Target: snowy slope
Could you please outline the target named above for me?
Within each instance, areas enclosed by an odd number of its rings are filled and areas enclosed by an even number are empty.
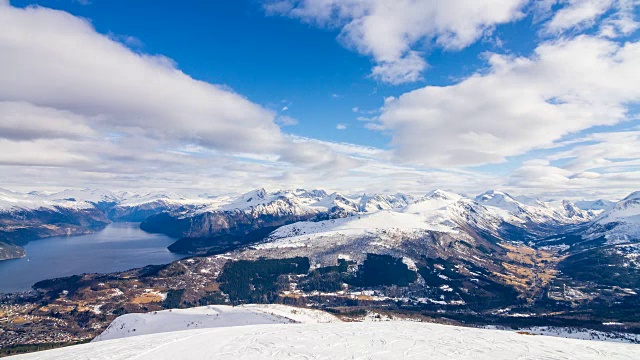
[[[387,210],[374,213],[316,222],[300,222],[281,227],[272,233],[269,240],[261,247],[277,247],[285,244],[276,240],[281,239],[287,239],[287,243],[294,243],[300,240],[318,236],[325,237],[337,235],[359,237],[380,232],[385,230],[403,232],[410,232],[418,230],[427,230],[443,232],[455,232],[452,226],[444,224],[434,217],[427,217],[420,214],[405,213]]]
[[[139,314],[126,314],[115,319],[105,331],[92,341],[100,341],[116,339],[127,337],[185,330],[267,324],[308,323],[324,323],[341,321],[334,316],[318,310],[297,308],[280,305],[247,305],[234,307],[226,305],[206,306],[187,309],[177,309]]]
[[[70,189],[55,193],[50,194],[35,192],[31,192],[27,194],[19,193],[0,189],[0,211],[27,210],[31,210],[48,209],[53,210],[57,207],[73,209],[86,209],[93,208],[96,204],[105,203],[117,204],[117,206],[126,207],[132,207],[150,203],[159,202],[182,204],[188,204],[205,203],[212,200],[200,199],[189,199],[179,195],[171,193],[160,192],[148,193],[138,193],[126,192],[114,193],[109,191],[90,189],[74,190]]]
[[[464,227],[469,226],[498,236],[498,229],[504,218],[511,215],[501,213],[497,210],[492,210],[460,195],[440,190],[435,190],[399,209],[381,210],[369,213],[364,213],[340,219],[333,219],[315,222],[300,222],[278,228],[265,242],[256,248],[261,249],[303,247],[321,245],[339,238],[344,240],[368,238],[388,240],[384,247],[392,247],[393,243],[402,239],[419,237],[426,232],[435,232],[455,235],[466,231]],[[382,244],[378,240],[375,244]]]
[[[477,249],[494,247],[475,232],[479,230],[498,236],[497,231],[502,220],[483,207],[472,200],[458,195],[440,192],[430,194],[401,209],[381,210],[371,213],[360,213],[354,216],[320,221],[305,221],[283,226],[272,232],[268,238],[244,252],[246,256],[286,257],[305,256],[310,258],[313,266],[323,266],[332,265],[342,256],[348,256],[351,260],[362,261],[367,253],[384,254],[401,257],[410,264],[425,255],[467,259],[481,263],[486,257]]]
[[[475,201],[461,195],[440,190],[435,190],[405,207],[401,212],[418,215],[425,219],[425,221],[457,229],[468,225],[477,230],[481,230],[498,236],[498,230],[501,223],[512,216],[500,209],[491,209],[481,205]]]
[[[604,211],[609,209],[616,204],[615,202],[606,200],[599,199],[599,200],[590,201],[586,200],[578,201],[575,202],[576,206],[583,210],[590,210],[598,212]]]
[[[470,225],[477,229],[495,233],[505,215],[501,215],[482,206],[472,200],[457,194],[436,190],[417,200],[399,209],[380,210],[369,213],[364,213],[340,219],[333,219],[316,222],[300,222],[281,227],[272,233],[267,243],[260,246],[263,248],[301,246],[306,242],[312,241],[317,238],[328,238],[338,236],[354,237],[377,236],[383,233],[408,234],[427,231],[456,234],[462,230],[461,225]]]
[[[631,194],[605,211],[595,219],[587,231],[585,237],[591,239],[604,236],[609,244],[616,244],[640,241],[640,191]]]
[[[413,202],[413,198],[410,196],[402,194],[388,195],[374,194],[376,195],[367,195],[365,194],[360,198],[359,209],[362,212],[373,212],[381,210],[385,210],[398,209],[402,208]]]
[[[528,198],[523,198],[525,202],[521,202],[508,194],[500,191],[491,190],[477,196],[474,201],[492,210],[505,221],[514,225],[522,224],[537,225],[563,225],[578,224],[586,222],[592,219],[596,216],[597,212],[582,210],[570,201],[564,200],[560,201],[544,202],[536,199]]]
[[[25,211],[40,210],[38,209],[55,210],[59,207],[77,210],[92,208],[93,206],[90,202],[70,197],[58,197],[37,193],[32,193],[26,194],[18,193],[7,190],[0,189],[0,212]]]
[[[19,356],[14,359],[147,359],[231,359],[235,360],[254,359],[465,359],[479,360],[524,359],[612,359],[640,359],[640,346],[636,345],[578,340],[520,334],[514,332],[458,327],[426,323],[404,322],[364,322],[359,323],[304,324],[300,325],[257,325],[225,328],[203,329],[131,337],[109,341],[103,341]]]
[[[293,190],[282,190],[274,192],[268,192],[264,189],[257,189],[244,194],[238,197],[226,196],[204,199],[200,198],[199,206],[178,215],[183,218],[214,212],[237,212],[254,213],[277,214],[289,213],[296,214],[316,214],[326,209],[317,208],[310,205],[328,196],[321,190],[306,191],[301,189]]]
[[[53,200],[68,199],[74,199],[77,201],[83,201],[95,203],[105,202],[109,202],[113,203],[121,201],[121,197],[117,194],[109,191],[96,189],[85,189],[77,190],[71,189],[67,189],[60,192],[55,193],[47,195],[46,197]]]
[[[358,199],[352,199],[345,196],[339,193],[333,193],[312,204],[313,207],[318,209],[323,212],[330,213],[334,215],[333,217],[345,217],[353,215],[360,211],[358,203]]]
[[[446,208],[446,207],[455,203],[463,198],[461,195],[441,190],[435,190],[407,205],[403,211],[407,213],[424,213],[425,211],[429,211]]]

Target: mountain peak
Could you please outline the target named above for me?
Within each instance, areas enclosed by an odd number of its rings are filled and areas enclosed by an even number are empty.
[[[425,198],[432,199],[454,200],[458,200],[463,197],[462,196],[456,193],[451,192],[440,189],[436,189],[429,192],[425,195]]]
[[[240,197],[248,202],[249,202],[255,199],[265,199],[267,195],[267,191],[263,188],[259,188],[246,193]]]
[[[490,190],[478,195],[475,199],[476,201],[482,203],[486,203],[489,205],[493,204],[506,203],[519,203],[517,200],[507,193],[501,191],[495,190]]]
[[[635,191],[623,199],[623,201],[634,200],[640,200],[640,191]]]

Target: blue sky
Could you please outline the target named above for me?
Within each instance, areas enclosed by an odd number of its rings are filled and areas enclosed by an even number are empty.
[[[471,193],[491,188],[544,197],[619,197],[636,188],[640,175],[637,145],[640,131],[637,115],[640,92],[628,83],[640,83],[638,12],[638,0],[494,0],[470,5],[463,2],[294,0],[182,1],[99,0],[87,1],[13,1],[0,7],[7,20],[4,26],[21,31],[0,39],[0,50],[8,55],[0,74],[0,140],[0,147],[20,150],[23,156],[0,158],[1,180],[12,188],[100,187],[118,189],[129,187],[239,193],[250,188],[320,187],[333,190],[423,193],[436,187]]]
[[[362,122],[356,119],[363,114],[353,112],[354,106],[366,112],[378,110],[383,104],[385,97],[396,96],[425,85],[450,85],[457,79],[470,75],[484,65],[480,54],[498,49],[488,40],[480,41],[461,51],[446,51],[436,48],[426,50],[430,66],[423,79],[410,84],[395,86],[370,78],[371,59],[346,48],[336,40],[340,32],[340,28],[317,28],[292,19],[276,16],[266,16],[261,3],[255,0],[227,1],[201,1],[187,0],[178,5],[173,1],[157,1],[150,7],[148,1],[128,0],[92,1],[88,3],[73,1],[50,0],[46,1],[11,1],[13,5],[22,7],[36,4],[45,7],[60,9],[90,20],[98,32],[118,38],[136,51],[167,56],[176,62],[180,69],[194,78],[216,84],[224,84],[255,102],[298,120],[298,126],[285,129],[288,133],[332,141],[343,141],[379,147],[387,147],[390,140],[389,135],[365,130]],[[520,21],[502,26],[495,31],[495,35],[508,45],[509,52],[520,55],[529,55],[536,44],[530,16]],[[347,131],[336,130],[338,123],[348,124]]]
[[[295,134],[329,140],[348,141],[384,147],[389,138],[376,133],[357,131],[339,131],[334,128],[339,123],[348,123],[361,128],[352,109],[357,106],[374,111],[382,105],[384,95],[399,94],[400,90],[380,84],[367,78],[371,63],[368,58],[348,50],[338,44],[336,38],[338,31],[316,29],[293,20],[274,16],[266,16],[259,1],[184,1],[178,5],[173,1],[159,1],[150,6],[148,1],[94,1],[85,6],[75,1],[12,1],[17,6],[27,6],[33,4],[59,9],[90,19],[98,32],[123,38],[135,37],[132,48],[141,52],[164,55],[174,60],[180,69],[194,78],[216,84],[224,84],[255,102],[298,119],[299,126],[285,130]],[[285,105],[289,108],[286,112],[280,111]],[[377,89],[385,92],[375,94]]]

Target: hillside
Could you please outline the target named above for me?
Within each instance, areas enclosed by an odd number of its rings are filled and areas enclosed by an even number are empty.
[[[380,359],[492,359],[584,359],[636,359],[640,357],[640,346],[636,345],[567,339],[530,335],[504,331],[476,329],[434,324],[402,321],[398,322],[378,322],[278,325],[255,325],[235,327],[191,330],[130,337],[122,339],[103,341],[14,357],[17,359],[110,359],[211,359],[298,359],[302,358],[327,359],[367,358]]]
[[[328,313],[317,310],[291,307],[274,304],[266,304],[264,305],[246,305],[234,307],[225,305],[207,306],[185,309],[174,309],[147,313],[122,315],[113,321],[106,330],[92,341],[96,342],[129,337],[186,330],[268,324],[313,323],[321,323],[340,322],[338,318]]]

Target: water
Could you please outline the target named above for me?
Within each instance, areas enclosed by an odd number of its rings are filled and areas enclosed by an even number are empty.
[[[0,293],[5,293],[30,290],[32,285],[39,281],[47,279],[85,273],[106,273],[126,270],[152,264],[166,264],[185,256],[172,253],[166,247],[176,240],[164,235],[147,233],[139,229],[139,223],[113,223],[101,231],[93,234],[77,236],[64,236],[54,237],[33,241],[25,246],[27,257],[19,259],[0,261]]]

